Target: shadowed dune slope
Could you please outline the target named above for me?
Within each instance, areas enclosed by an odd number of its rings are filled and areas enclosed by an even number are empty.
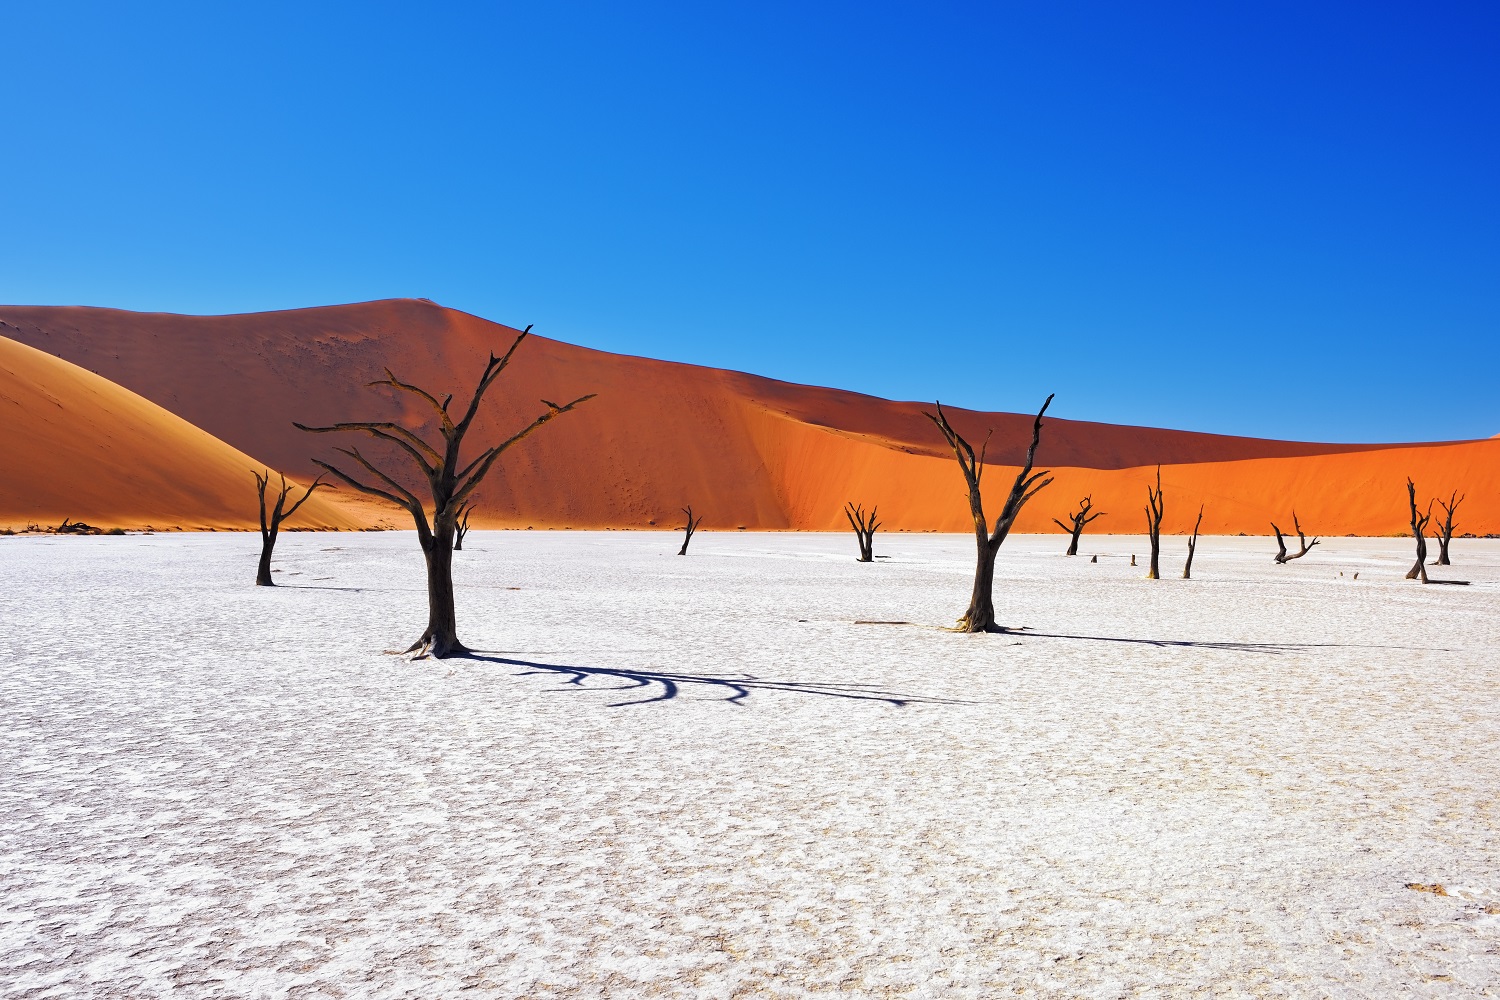
[[[495,387],[471,438],[474,448],[507,435],[541,411],[540,398],[562,402],[593,391],[599,397],[508,452],[481,492],[477,524],[549,527],[638,527],[676,524],[679,506],[691,502],[710,528],[844,528],[840,507],[846,498],[878,504],[888,529],[968,530],[962,478],[919,403],[893,402],[845,391],[794,385],[740,373],[599,352],[533,336]],[[389,365],[401,379],[466,400],[488,350],[502,351],[516,334],[513,329],[421,300],[392,300],[341,306],[236,316],[196,317],[87,308],[0,307],[0,333],[67,359],[136,391],[233,445],[300,476],[315,472],[312,456],[332,458],[333,437],[305,435],[290,425],[360,419],[428,420],[418,400],[364,387]],[[1470,495],[1459,516],[1461,531],[1500,532],[1500,440],[1421,445],[1340,445],[1286,442],[1048,419],[1040,458],[1058,478],[1024,513],[1018,530],[1045,531],[1087,491],[1110,516],[1094,525],[1100,530],[1141,531],[1146,478],[1160,462],[1168,492],[1167,531],[1185,530],[1204,501],[1204,531],[1268,533],[1270,519],[1289,522],[1293,505],[1309,530],[1327,534],[1400,532],[1406,523],[1404,481],[1412,474],[1425,496],[1457,489]],[[1025,448],[1030,416],[948,409],[955,425],[977,443],[993,427],[988,484],[995,506]]]
[[[20,529],[30,520],[54,526],[66,518],[103,527],[251,528],[258,525],[253,471],[266,466],[139,395],[68,362],[0,336],[0,525]],[[324,502],[320,490],[286,526],[360,527],[363,522]]]

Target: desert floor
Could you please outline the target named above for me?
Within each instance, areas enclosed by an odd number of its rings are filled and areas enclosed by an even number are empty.
[[[1062,536],[1012,538],[1001,553],[996,604],[1021,635],[962,636],[941,631],[966,605],[974,543],[961,535],[878,535],[876,565],[856,564],[852,535],[699,533],[685,559],[671,533],[475,532],[458,560],[461,633],[478,659],[416,662],[382,652],[411,642],[426,619],[420,555],[413,534],[287,534],[278,546],[279,588],[251,587],[259,538],[249,534],[0,538],[0,996],[13,997],[875,996],[926,997],[1206,995],[1391,997],[1500,994],[1500,541],[1456,540],[1450,577],[1473,580],[1469,588],[1408,584],[1409,540],[1327,539],[1303,560],[1278,568],[1266,538],[1204,538],[1192,579],[1142,580],[1142,538],[1085,537],[1086,558],[1062,558]],[[1183,540],[1169,538],[1165,571],[1180,575]]]

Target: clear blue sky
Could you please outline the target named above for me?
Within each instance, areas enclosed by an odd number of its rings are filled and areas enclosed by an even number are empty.
[[[1056,415],[1306,440],[1424,440],[1500,433],[1500,5],[1325,3],[740,4],[607,5],[4,4],[0,20],[0,301],[220,314],[415,295],[574,343],[906,398],[1024,411],[1054,390]]]

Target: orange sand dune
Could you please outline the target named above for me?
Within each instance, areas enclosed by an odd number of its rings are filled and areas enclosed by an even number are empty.
[[[68,362],[0,336],[0,471],[0,525],[19,530],[31,521],[55,526],[65,518],[104,527],[250,528],[257,525],[258,509],[252,472],[265,466],[152,402]],[[322,501],[321,491],[306,503],[287,526],[358,527],[365,523]]]
[[[965,530],[968,525],[962,479],[919,403],[893,402],[838,390],[792,385],[745,374],[599,352],[534,336],[492,393],[471,441],[494,441],[540,412],[539,398],[561,401],[594,391],[599,397],[515,448],[486,483],[476,521],[486,525],[621,527],[675,524],[685,502],[706,515],[705,527],[840,529],[845,498],[879,504],[888,529]],[[388,365],[403,379],[465,399],[487,350],[508,347],[514,330],[421,300],[392,301],[238,316],[198,317],[85,308],[0,307],[0,333],[73,361],[148,397],[222,439],[293,473],[311,474],[311,456],[331,457],[332,439],[299,433],[290,424],[393,416],[420,422],[427,418],[413,402],[363,387]],[[1086,491],[1111,515],[1094,527],[1126,532],[1142,531],[1146,477],[1161,462],[1168,491],[1168,531],[1190,527],[1200,501],[1207,503],[1204,531],[1268,533],[1270,519],[1289,521],[1293,505],[1308,529],[1327,534],[1398,532],[1406,522],[1404,483],[1410,473],[1426,495],[1457,489],[1470,495],[1459,516],[1461,531],[1500,532],[1500,440],[1423,445],[1333,445],[1275,441],[1048,419],[1040,459],[1056,470],[1057,481],[1024,513],[1019,530],[1044,531]],[[1023,454],[1030,417],[949,409],[954,424],[977,441],[993,426],[992,462],[1016,462]],[[1012,473],[998,464],[986,478],[997,495]]]
[[[1167,503],[1162,529],[1169,533],[1190,533],[1202,503],[1204,534],[1270,534],[1272,522],[1291,532],[1293,508],[1308,533],[1382,535],[1407,531],[1406,475],[1414,477],[1424,499],[1453,490],[1468,494],[1456,517],[1461,532],[1492,533],[1500,529],[1500,440],[1449,444],[1404,446],[1299,457],[1162,465],[1161,475]],[[843,526],[837,510],[829,511],[838,493],[878,502],[894,528],[970,531],[965,486],[953,458],[906,455],[874,444],[851,445],[824,430],[803,425],[766,429],[767,437],[776,440],[781,461],[767,465],[798,526],[833,529]],[[1155,484],[1156,468],[1104,469],[1046,465],[1055,480],[1023,510],[1016,529],[1025,532],[1058,531],[1051,518],[1064,518],[1082,496],[1091,494],[1097,510],[1106,513],[1087,530],[1126,534],[1144,534],[1147,487]],[[987,466],[985,481],[989,516],[995,516],[1017,469]],[[904,511],[924,511],[929,519],[923,524],[908,523]],[[1044,425],[1041,457],[1046,457],[1049,423]],[[807,468],[822,469],[822,478],[803,475]]]

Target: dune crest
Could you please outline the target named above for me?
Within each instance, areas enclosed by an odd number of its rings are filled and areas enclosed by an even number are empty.
[[[585,528],[673,526],[688,502],[715,528],[843,530],[843,501],[879,504],[886,530],[970,530],[961,475],[918,403],[889,401],[842,390],[794,385],[747,374],[601,352],[533,336],[489,395],[471,438],[475,448],[503,438],[544,409],[539,401],[597,393],[599,398],[510,451],[479,494],[476,525]],[[508,347],[516,330],[422,300],[385,301],[268,313],[202,317],[71,307],[0,307],[0,333],[73,362],[146,397],[224,441],[291,473],[309,477],[335,442],[311,439],[290,426],[389,416],[419,424],[429,417],[410,401],[365,388],[387,365],[405,380],[465,399],[488,351]],[[1039,459],[1057,479],[1022,515],[1019,531],[1057,531],[1052,522],[1088,492],[1108,515],[1098,530],[1140,532],[1147,476],[1161,463],[1168,505],[1164,531],[1188,531],[1200,502],[1206,505],[1204,532],[1266,534],[1295,507],[1310,530],[1325,534],[1393,534],[1406,527],[1404,482],[1412,474],[1425,495],[1467,492],[1459,529],[1481,534],[1500,532],[1500,439],[1432,444],[1358,445],[1276,441],[1048,418]],[[1027,414],[981,413],[945,406],[957,428],[977,440],[994,427],[988,482],[1003,490],[1005,463],[1019,460],[1031,419]],[[384,516],[398,523],[400,511],[350,507],[350,518]]]

